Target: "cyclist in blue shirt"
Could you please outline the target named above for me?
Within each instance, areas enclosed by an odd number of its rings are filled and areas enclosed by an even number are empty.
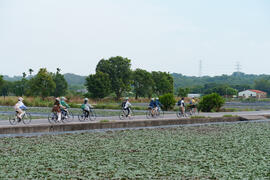
[[[162,105],[159,100],[159,98],[156,98],[154,103],[155,103],[156,108],[157,106],[157,110],[161,110],[159,109],[163,106]]]
[[[151,98],[151,100],[149,104],[149,108],[153,109],[154,108],[156,107],[155,103],[154,98]]]

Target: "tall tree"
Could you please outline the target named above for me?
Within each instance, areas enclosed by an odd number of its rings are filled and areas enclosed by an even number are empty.
[[[101,72],[108,74],[110,78],[111,86],[112,91],[116,94],[117,99],[121,99],[120,98],[122,95],[122,93],[127,91],[130,90],[131,78],[132,71],[131,70],[131,60],[127,58],[124,58],[120,56],[116,56],[118,57],[112,57],[107,60],[101,59],[103,60],[100,60],[96,68],[96,72],[100,71]]]
[[[25,77],[27,76],[25,72],[21,73],[23,74],[23,78],[27,78]]]
[[[60,73],[61,69],[59,68],[57,68],[57,73]]]
[[[155,84],[154,87],[154,92],[159,96],[168,93],[173,93],[174,87],[174,82],[173,78],[169,73],[163,72],[158,71],[158,72],[153,71],[152,74],[153,79]]]
[[[55,90],[56,86],[55,82],[54,82],[52,74],[47,71],[46,68],[41,68],[37,74],[36,76],[31,79],[30,79],[29,83],[30,89],[30,94],[36,96],[41,96],[43,99],[48,96],[52,94],[53,94],[54,90]]]
[[[152,86],[153,88],[154,83],[151,73],[146,71],[147,70],[140,69],[136,69],[133,73],[132,79],[133,81],[132,83],[134,88],[135,94],[135,98],[142,97],[151,96],[153,91]]]
[[[53,96],[57,97],[62,96],[64,96],[66,93],[68,88],[68,84],[65,78],[64,79],[64,75],[60,74],[60,70],[61,69],[57,68],[57,72],[54,74],[53,75],[53,80],[56,86],[53,93]]]
[[[190,89],[188,88],[178,88],[177,91],[177,96],[180,97],[187,97],[187,96],[190,91]]]
[[[30,76],[32,76],[32,74],[34,70],[30,68],[29,71]]]
[[[0,87],[4,84],[4,80],[2,75],[0,75]]]
[[[109,75],[105,73],[99,71],[95,73],[97,74],[89,75],[86,79],[85,86],[86,86],[88,91],[90,94],[92,98],[103,98],[107,96],[111,91],[110,87],[111,87]]]

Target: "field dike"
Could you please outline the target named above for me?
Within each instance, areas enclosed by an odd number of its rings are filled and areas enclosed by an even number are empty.
[[[18,126],[14,126],[0,127],[0,134],[16,134],[41,133],[65,132],[76,131],[94,130],[103,129],[114,129],[125,128],[148,127],[153,127],[164,126],[175,125],[198,124],[208,123],[223,122],[231,122],[244,121],[248,121],[249,119],[237,116],[231,117],[216,117],[202,118],[170,119],[166,119],[144,120],[128,120],[103,122],[89,123],[84,122],[84,123],[57,124],[53,125],[30,125],[26,126],[24,125]]]

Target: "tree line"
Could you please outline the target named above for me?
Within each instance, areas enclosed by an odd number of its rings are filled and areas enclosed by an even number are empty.
[[[60,68],[57,68],[55,73],[49,72],[48,72],[46,68],[41,68],[38,73],[34,76],[32,76],[33,70],[29,68],[29,75],[27,75],[24,71],[22,79],[14,82],[8,81],[3,80],[3,76],[0,76],[0,91],[3,97],[4,96],[14,95],[19,96],[39,96],[43,98],[47,97],[48,96],[54,96],[56,97],[65,95],[67,91],[68,85],[64,77],[60,72]]]
[[[86,77],[85,82],[85,86],[89,92],[83,96],[94,98],[103,98],[109,96],[119,99],[123,96],[133,96],[136,98],[158,96],[168,93],[173,93],[174,88],[173,78],[169,73],[157,71],[149,72],[142,69],[131,70],[131,60],[120,56],[100,60],[96,67],[96,73]],[[14,95],[19,96],[39,96],[43,98],[50,96],[58,97],[59,96],[63,96],[67,94],[68,86],[64,76],[59,72],[61,71],[58,67],[55,73],[48,72],[46,68],[41,68],[35,76],[32,75],[33,70],[29,68],[29,75],[23,72],[23,76],[20,80],[12,82],[3,80],[3,76],[0,76],[0,89],[2,96]]]
[[[96,67],[96,73],[89,75],[86,79],[85,85],[89,93],[88,96],[92,98],[103,98],[112,94],[114,94],[117,100],[124,95],[127,95],[131,93],[137,98],[142,97],[152,97],[153,95],[158,96],[168,93],[173,93],[174,88],[173,84],[173,77],[169,73],[157,71],[149,72],[145,70],[141,69],[131,70],[131,60],[120,56],[116,56],[108,59],[104,59],[100,60]]]

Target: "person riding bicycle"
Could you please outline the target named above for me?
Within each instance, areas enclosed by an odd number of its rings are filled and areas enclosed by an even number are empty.
[[[57,114],[57,121],[60,122],[61,120],[61,109],[65,107],[62,107],[60,102],[60,98],[56,97],[58,98],[55,98],[54,107],[53,105],[52,112]]]
[[[70,108],[70,106],[64,101],[67,100],[65,97],[61,97],[60,100],[60,106],[61,104],[60,108],[61,106],[61,110],[65,115],[66,117],[67,115],[68,108]]]
[[[151,100],[149,104],[148,108],[151,109],[151,114],[154,115],[154,111],[158,110],[157,109],[157,106],[155,101],[154,98],[151,98]]]
[[[129,103],[129,99],[130,98],[126,97],[124,102],[122,102],[122,106],[123,110],[127,110],[128,112],[126,116],[126,117],[130,116],[130,111],[131,111],[130,107],[132,106],[130,102]]]
[[[154,104],[157,108],[157,110],[161,110],[159,109],[163,106],[162,105],[159,100],[159,98],[155,98],[155,100]]]
[[[194,113],[196,112],[196,102],[195,97],[192,97],[191,101],[190,99],[190,104],[191,112]]]
[[[22,117],[25,113],[24,109],[25,110],[28,108],[24,105],[23,100],[24,100],[21,96],[20,98],[19,96],[18,101],[15,105],[14,108],[17,113],[17,116],[19,120],[19,123],[21,121]]]
[[[81,106],[81,109],[85,112],[85,116],[88,117],[91,109],[94,107],[90,105],[92,104],[89,104],[89,101],[87,97],[86,99],[85,97],[84,102]]]
[[[184,98],[181,98],[181,100],[179,100],[177,104],[179,107],[179,109],[183,115],[185,112],[185,105]]]

